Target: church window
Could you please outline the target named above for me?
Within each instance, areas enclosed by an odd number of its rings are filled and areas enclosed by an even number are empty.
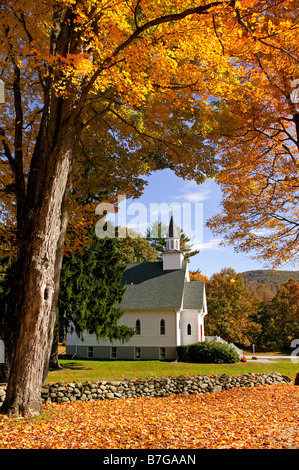
[[[138,318],[136,321],[135,329],[135,333],[136,335],[140,335],[141,333],[141,322]]]
[[[165,347],[161,347],[159,351],[159,358],[162,360],[166,358],[166,349]]]
[[[187,335],[191,335],[191,325],[190,322],[187,326]]]
[[[141,355],[141,349],[140,347],[136,347],[135,350],[135,359],[140,359]]]
[[[165,320],[163,319],[161,319],[160,324],[160,335],[165,335],[165,329],[166,331],[165,324]]]

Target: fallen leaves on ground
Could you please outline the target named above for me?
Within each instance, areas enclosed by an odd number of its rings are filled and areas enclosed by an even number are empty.
[[[141,398],[53,404],[44,405],[44,416],[33,419],[18,419],[0,416],[0,448],[5,449],[25,448],[38,449],[211,449],[221,448],[226,449],[256,448],[260,449],[291,448],[299,448],[299,387],[291,384],[281,384],[251,388],[239,388],[214,394],[184,395],[156,398],[151,397]]]

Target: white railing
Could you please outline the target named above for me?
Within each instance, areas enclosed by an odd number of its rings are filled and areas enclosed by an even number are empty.
[[[235,345],[233,343],[229,343],[222,338],[216,335],[217,336],[205,336],[206,341],[213,341],[228,344],[234,348],[237,352],[240,357],[244,356],[243,355],[243,351]]]

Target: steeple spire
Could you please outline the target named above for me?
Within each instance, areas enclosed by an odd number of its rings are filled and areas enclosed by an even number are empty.
[[[171,215],[166,243],[166,251],[171,251],[175,250],[180,251],[180,231],[176,225],[174,221],[174,218],[172,213]]]
[[[181,236],[179,228],[176,225],[174,221],[173,213],[171,213],[171,216],[168,231],[168,235],[166,241],[166,249],[162,256],[163,260],[163,270],[181,269],[182,265],[182,262],[184,258],[182,253],[180,249],[180,236]]]

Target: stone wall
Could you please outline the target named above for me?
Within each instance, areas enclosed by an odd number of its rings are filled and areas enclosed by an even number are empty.
[[[214,393],[238,387],[251,387],[292,382],[290,378],[276,372],[269,374],[260,374],[250,373],[238,376],[219,375],[217,376],[198,376],[192,377],[184,376],[174,377],[138,379],[136,380],[124,379],[121,381],[106,381],[75,383],[60,383],[48,384],[42,388],[42,403],[59,402],[88,401],[106,399],[132,398],[139,397],[151,396],[155,397],[168,396],[172,394],[198,394],[210,392]],[[5,395],[5,387],[0,387],[0,405],[4,401]]]

